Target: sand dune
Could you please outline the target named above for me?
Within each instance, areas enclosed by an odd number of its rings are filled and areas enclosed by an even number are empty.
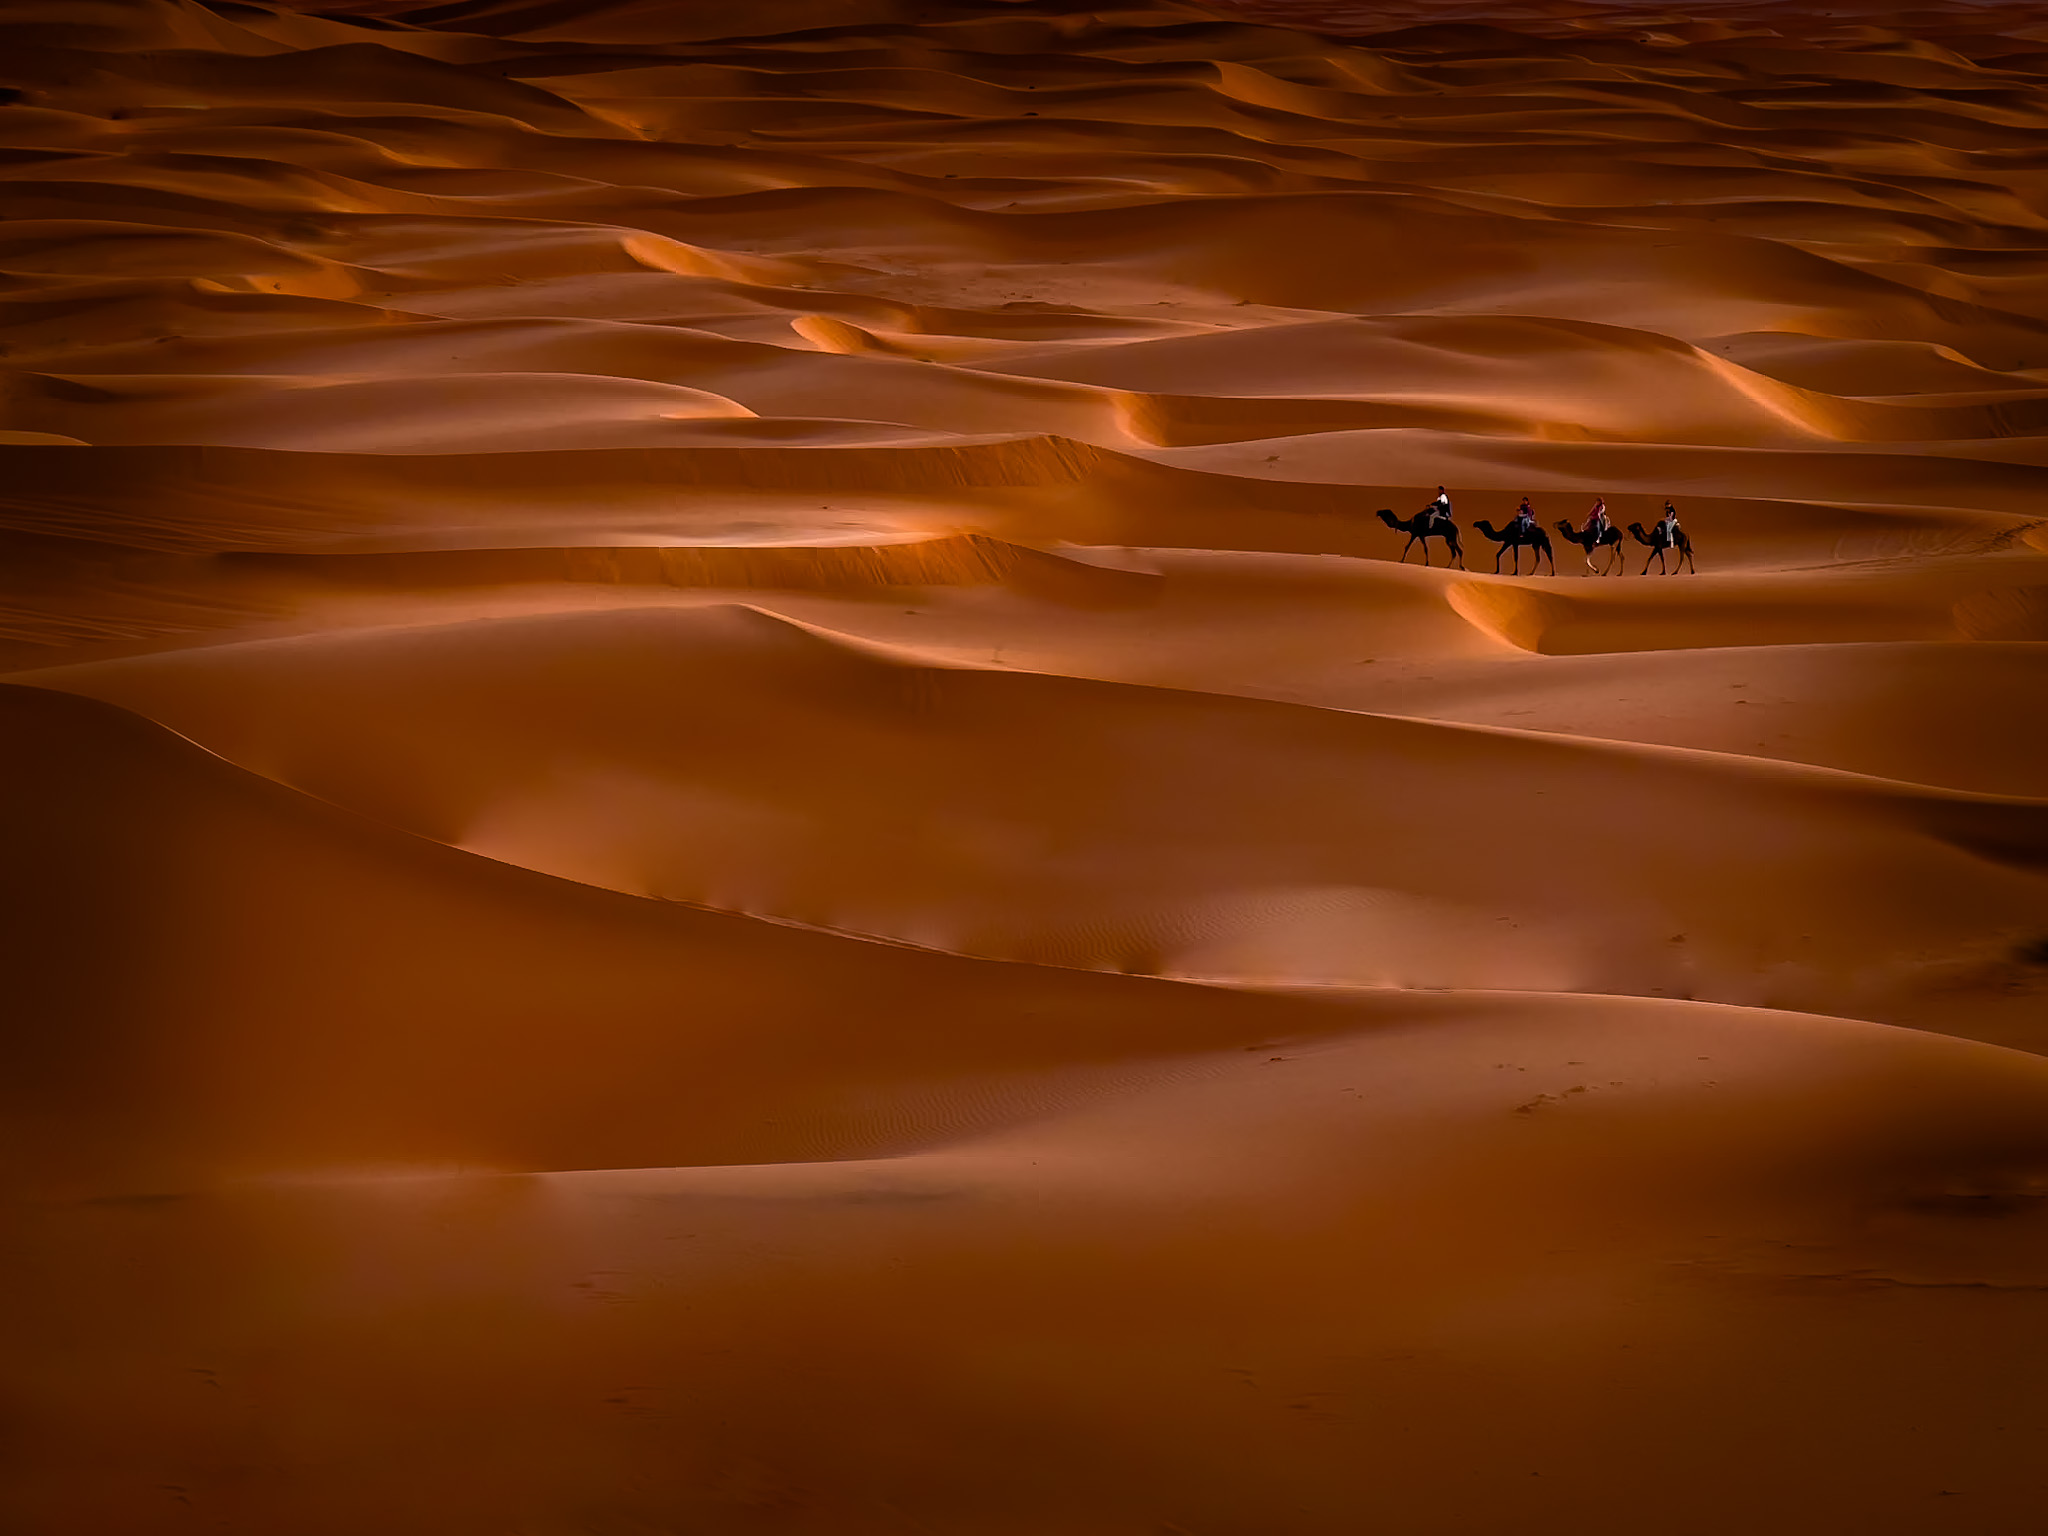
[[[2022,1014],[1994,984],[2011,949],[2026,942],[2048,855],[2048,801],[1974,796],[1550,738],[992,670],[938,670],[867,656],[744,609],[579,616],[236,646],[24,677],[138,709],[262,773],[434,839],[599,886],[891,937],[949,951],[1098,969],[1411,986],[1537,987],[1695,996],[1879,1018],[1926,1018],[1948,1031]],[[1816,899],[1851,864],[1868,881],[1856,895]],[[1556,786],[1518,808],[1511,785]],[[1729,863],[1727,846],[1771,850]]]
[[[914,1156],[747,1167],[251,1183],[207,1194],[36,1207],[21,1230],[74,1267],[111,1251],[137,1258],[86,1293],[34,1278],[20,1295],[77,1344],[14,1369],[43,1407],[8,1496],[25,1521],[173,1530],[189,1506],[250,1526],[423,1531],[563,1509],[618,1528],[679,1519],[717,1528],[890,1531],[910,1513],[942,1528],[1106,1530],[1227,1523],[1341,1531],[1363,1506],[1398,1529],[1625,1527],[1687,1486],[1686,1519],[1804,1524],[1849,1516],[1871,1531],[1920,1532],[1963,1500],[1984,1529],[2025,1524],[2034,1496],[2026,1433],[2010,1427],[2031,1386],[2001,1360],[2032,1328],[2044,1250],[2023,1237],[2024,1159],[2040,1152],[2039,1059],[1870,1026],[1679,1004],[1407,997],[1363,1033],[1220,1059]]]
[[[10,1036],[14,1187],[74,1196],[199,1187],[227,1178],[435,1165],[508,1169],[788,1161],[901,1151],[1001,1116],[1006,1096],[1086,1093],[1086,1076],[1145,1070],[1146,1061],[1343,1027],[1342,1011],[1314,998],[1293,1002],[1133,978],[1008,967],[616,896],[506,868],[382,828],[265,783],[119,710],[38,690],[6,689],[9,718],[13,867],[42,907],[10,935],[22,1015],[37,1023]]]
[[[1562,4],[1544,0],[1167,0],[1108,12],[1046,0],[22,1],[0,26],[0,854],[11,1009],[0,1036],[9,1408],[0,1525],[29,1534],[663,1532],[1113,1536],[2023,1532],[2039,1507],[2048,954],[2048,154],[2048,25],[2021,4]],[[1557,531],[1601,495],[1623,526],[1679,506],[1698,573],[1596,572]],[[1482,534],[1529,494],[1557,550],[1536,577]],[[1465,533],[1462,563],[1386,527],[1444,485]]]

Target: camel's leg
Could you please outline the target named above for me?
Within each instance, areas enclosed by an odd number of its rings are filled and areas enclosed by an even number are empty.
[[[1408,554],[1416,541],[1414,535],[1411,534],[1404,546],[1397,563],[1404,563]]]
[[[1427,569],[1431,564],[1429,541],[1429,535],[1422,536],[1421,545],[1424,555],[1424,562]]]
[[[1686,566],[1690,569],[1692,574],[1697,574],[1696,564],[1694,564],[1692,552],[1690,548],[1683,551],[1683,559]]]
[[[1648,572],[1651,561],[1656,558],[1658,552],[1653,550],[1650,554],[1646,555],[1645,563],[1640,574],[1646,576]]]

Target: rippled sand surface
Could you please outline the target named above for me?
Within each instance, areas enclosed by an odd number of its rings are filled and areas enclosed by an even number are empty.
[[[898,1536],[2019,1535],[2048,1502],[2048,885],[2048,24],[2034,7],[1610,9],[1494,3],[1082,8],[995,0],[493,0],[289,11],[221,0],[10,0],[0,27],[0,866],[6,873],[4,1527],[27,1536]],[[1698,573],[1597,575],[1553,530],[1601,493],[1624,525],[1678,504]],[[1423,564],[1374,513],[1412,514],[1443,483],[1466,527],[1465,568]],[[1527,493],[1554,532],[1556,575],[1497,574],[1488,538]]]

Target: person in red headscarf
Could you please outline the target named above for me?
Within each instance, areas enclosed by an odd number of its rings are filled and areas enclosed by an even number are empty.
[[[1583,526],[1582,532],[1591,537],[1596,542],[1605,535],[1610,526],[1610,521],[1603,495],[1598,496]]]

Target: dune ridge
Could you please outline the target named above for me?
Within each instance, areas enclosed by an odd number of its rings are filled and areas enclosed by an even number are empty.
[[[2048,1166],[2048,23],[2018,3],[1152,0],[1104,11],[1048,0],[15,0],[0,13],[0,947],[2,1527],[31,1536],[504,1536],[901,1536],[1412,1536],[2021,1532],[2039,1521]],[[1623,528],[1678,505],[1698,574],[1657,575],[1633,537],[1608,576],[1559,535],[1600,494]],[[1556,548],[1555,573],[1509,575],[1486,536],[1529,494]],[[1374,513],[1413,514],[1447,485],[1465,557],[1413,556]]]

